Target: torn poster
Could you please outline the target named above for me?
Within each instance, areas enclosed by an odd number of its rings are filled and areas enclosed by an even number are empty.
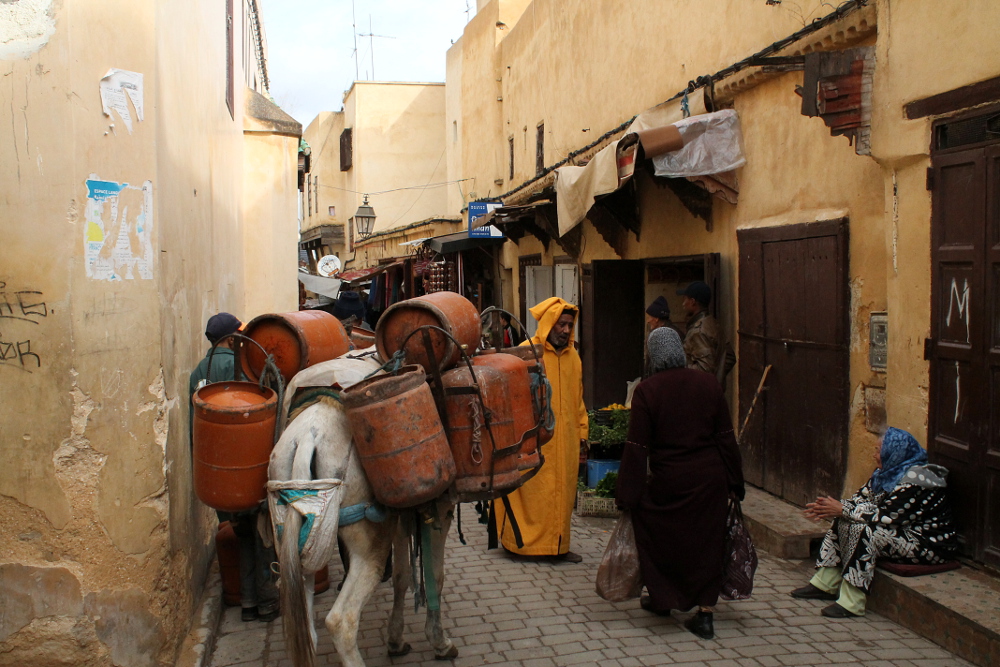
[[[103,111],[106,115],[111,116],[111,109],[115,109],[131,134],[133,127],[132,118],[128,105],[128,99],[132,102],[138,120],[143,121],[143,74],[114,68],[110,68],[100,82],[100,89]]]
[[[87,196],[85,219],[84,259],[87,277],[98,280],[152,279],[153,256],[152,239],[152,182],[147,180],[140,186],[97,179],[95,174],[86,180]]]

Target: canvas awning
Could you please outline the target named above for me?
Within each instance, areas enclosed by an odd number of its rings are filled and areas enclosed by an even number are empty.
[[[305,288],[311,292],[332,298],[337,298],[342,283],[342,279],[336,278],[326,277],[299,272],[298,278]]]
[[[395,262],[372,267],[343,272],[337,276],[345,282],[351,283],[366,280],[379,273],[391,268],[400,267],[404,265],[404,261],[400,260]]]
[[[564,235],[579,224],[587,215],[597,198],[615,192],[630,180],[634,172],[635,153],[638,145],[642,146],[646,158],[653,158],[656,175],[672,177],[697,177],[729,171],[744,163],[738,118],[732,109],[707,114],[701,89],[688,97],[687,104],[692,115],[685,119],[680,99],[665,103],[640,114],[625,131],[624,136],[610,143],[594,155],[585,166],[566,166],[558,168],[555,186],[559,235]]]
[[[502,245],[507,239],[503,237],[469,237],[467,231],[463,231],[427,239],[425,245],[438,253],[447,254],[476,248]]]

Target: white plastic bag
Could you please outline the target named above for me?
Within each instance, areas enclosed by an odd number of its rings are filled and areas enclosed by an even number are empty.
[[[684,148],[657,156],[652,159],[656,176],[673,177],[686,177],[720,173],[743,166],[746,162],[742,146],[742,136],[739,119],[735,110],[726,110],[693,116],[675,123],[684,141]]]

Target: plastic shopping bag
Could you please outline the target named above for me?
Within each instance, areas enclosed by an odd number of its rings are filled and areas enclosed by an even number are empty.
[[[596,584],[596,591],[603,599],[613,602],[619,602],[640,597],[642,584],[637,547],[630,511],[623,511],[612,533],[597,573]]]

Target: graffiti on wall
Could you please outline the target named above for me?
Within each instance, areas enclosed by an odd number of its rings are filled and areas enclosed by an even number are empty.
[[[42,291],[27,289],[13,290],[8,288],[6,282],[0,280],[0,367],[14,368],[30,373],[42,367],[42,359],[39,353],[32,350],[32,327],[26,327],[24,323],[39,325],[50,315],[51,311],[44,300]]]
[[[135,279],[152,279],[153,256],[152,239],[153,210],[152,205],[152,183],[148,180],[140,186],[97,179],[93,174],[87,181],[87,200],[85,218],[84,258],[87,278],[112,281]]]

